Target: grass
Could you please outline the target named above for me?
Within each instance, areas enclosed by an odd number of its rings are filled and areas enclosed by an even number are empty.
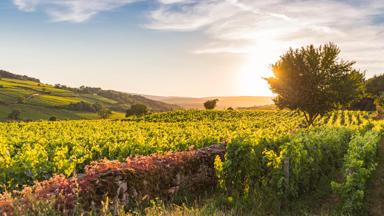
[[[178,201],[173,201],[169,203],[165,203],[161,201],[153,201],[151,206],[141,209],[135,211],[138,212],[143,212],[147,215],[158,215],[187,216],[207,215],[230,216],[244,215],[246,216],[282,215],[287,216],[308,215],[326,216],[339,215],[337,211],[337,203],[332,195],[328,196],[317,196],[320,194],[313,193],[294,201],[290,201],[290,205],[279,211],[277,206],[264,206],[266,200],[260,199],[252,199],[247,201],[241,200],[237,200],[217,191],[212,193],[204,194],[197,198],[188,197]],[[122,215],[133,215],[129,213],[119,214]]]
[[[51,95],[36,95],[27,100],[28,105],[29,104],[41,106],[62,106],[67,105],[71,103],[76,103],[81,101],[81,99],[76,97],[66,97]]]
[[[76,112],[68,110],[60,109],[56,109],[47,107],[37,106],[22,104],[17,104],[12,106],[0,105],[0,121],[4,121],[8,119],[8,114],[13,110],[20,110],[21,114],[20,118],[26,120],[47,120],[51,117],[54,116],[59,119],[65,120],[66,119],[95,119],[99,118],[97,113]]]
[[[299,215],[308,216],[335,216],[340,215],[333,209],[335,205],[325,200],[315,199],[313,197],[309,196],[297,201],[293,202],[291,208],[283,210],[277,214],[273,214],[267,209],[260,208],[260,203],[265,202],[262,200],[253,200],[249,203],[246,203],[240,200],[231,199],[224,194],[212,191],[212,193],[203,194],[198,197],[184,197],[180,199],[174,199],[166,202],[157,199],[151,200],[149,204],[128,210],[122,205],[110,203],[108,201],[104,201],[102,206],[93,210],[88,211],[81,207],[81,204],[78,204],[77,211],[72,213],[75,215],[105,215],[130,216],[137,215],[160,216],[205,216],[209,215],[222,216],[236,216],[240,215],[247,216],[255,216],[274,215],[295,216]],[[60,215],[60,213],[56,212],[52,206],[47,208],[47,205],[40,205],[37,209],[44,214],[46,212],[51,212]],[[324,202],[329,204],[325,206]]]
[[[0,78],[0,121],[7,120],[8,114],[13,110],[21,110],[21,119],[26,120],[46,120],[54,115],[58,119],[95,119],[99,118],[98,113],[82,112],[74,111],[63,109],[58,107],[67,105],[71,103],[76,103],[82,101],[90,103],[99,103],[106,107],[110,106],[117,103],[116,101],[98,95],[88,94],[78,94],[68,90],[60,89],[50,85],[29,81],[4,78]],[[110,118],[115,119],[124,118],[124,113],[113,112]]]
[[[117,102],[113,100],[106,98],[103,97],[98,95],[88,94],[84,94],[80,95],[80,98],[84,101],[91,103],[101,102],[111,104],[116,104]]]

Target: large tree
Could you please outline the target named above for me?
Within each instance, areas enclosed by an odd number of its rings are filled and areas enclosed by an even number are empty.
[[[347,105],[360,97],[364,89],[364,74],[352,68],[355,62],[346,61],[339,59],[340,50],[334,43],[330,43],[317,47],[311,45],[297,49],[289,49],[276,63],[272,65],[273,77],[266,78],[272,91],[278,95],[274,100],[275,104],[280,108],[288,108],[293,110],[297,110],[303,113],[306,120],[307,125],[312,125],[318,117],[330,111]]]

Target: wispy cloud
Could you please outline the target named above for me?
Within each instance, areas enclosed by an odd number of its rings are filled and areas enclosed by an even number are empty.
[[[75,22],[80,23],[88,20],[97,14],[104,11],[108,11],[140,0],[13,0],[15,5],[21,10],[29,12],[39,9],[43,10],[52,17],[54,21],[62,21]]]
[[[384,72],[384,26],[377,23],[378,17],[384,17],[384,0],[299,0],[295,1],[277,0],[262,1],[248,0],[205,0],[192,3],[169,3],[161,6],[150,14],[150,23],[146,26],[152,29],[168,31],[202,31],[207,37],[210,42],[195,50],[195,53],[250,53],[261,52],[255,55],[260,56],[262,52],[266,52],[265,44],[271,45],[271,52],[280,53],[289,47],[295,47],[305,45],[309,43],[318,44],[333,41],[340,45],[344,51],[344,57],[358,61],[361,68],[370,69],[375,72],[379,71],[378,64]],[[371,62],[375,58],[375,65]]]
[[[38,0],[14,0],[14,4],[21,10],[26,11],[33,11],[38,3],[39,3]]]

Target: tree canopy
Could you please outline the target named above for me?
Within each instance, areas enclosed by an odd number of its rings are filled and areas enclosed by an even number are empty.
[[[210,110],[214,109],[216,107],[217,103],[219,100],[217,99],[212,99],[214,100],[209,100],[204,103],[204,105],[205,109]]]
[[[148,109],[147,106],[146,106],[142,104],[135,104],[131,106],[131,108],[126,111],[126,117],[134,115],[138,115],[138,116],[147,114],[148,113]]]
[[[273,77],[266,78],[272,91],[278,95],[274,100],[275,104],[280,108],[287,108],[300,111],[304,114],[307,125],[312,125],[316,118],[330,111],[349,104],[360,97],[364,90],[364,74],[352,67],[356,63],[351,61],[346,61],[339,59],[340,50],[334,43],[330,43],[317,47],[311,45],[297,49],[289,49],[276,63],[272,65]]]
[[[98,111],[98,115],[103,119],[105,119],[111,116],[112,115],[112,111],[109,109],[105,108],[102,108]]]
[[[375,97],[380,96],[383,92],[384,94],[384,74],[380,74],[382,75],[375,75],[375,76],[371,78],[366,81],[366,90],[371,96]]]

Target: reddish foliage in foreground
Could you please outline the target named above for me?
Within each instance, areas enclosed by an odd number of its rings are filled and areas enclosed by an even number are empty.
[[[79,201],[84,208],[100,205],[106,196],[124,205],[133,205],[154,198],[169,199],[175,196],[175,194],[190,193],[195,193],[215,187],[216,183],[213,164],[214,158],[218,155],[223,157],[225,152],[225,145],[213,145],[213,146],[197,150],[163,154],[156,154],[149,156],[130,157],[123,163],[116,161],[103,160],[98,162],[94,162],[87,166],[85,173],[69,179],[60,175],[53,177],[49,180],[37,183],[31,187],[26,187],[23,191],[13,193],[13,199],[8,195],[0,196],[0,211],[2,214],[7,213],[11,215],[15,208],[24,210],[31,206],[34,200],[54,200],[55,205],[58,210],[65,211],[73,208]]]

